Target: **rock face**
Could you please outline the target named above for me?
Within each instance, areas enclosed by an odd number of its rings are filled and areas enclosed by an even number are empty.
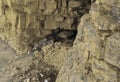
[[[87,10],[90,2],[95,1],[93,0],[0,0],[0,38],[7,42],[15,49],[17,53],[21,54],[25,53],[30,50],[31,50],[31,47],[36,48],[40,48],[41,50],[41,46],[37,45],[45,45],[41,43],[45,43],[46,39],[42,42],[41,38],[47,36],[45,35],[51,34],[54,29],[54,33],[58,27],[59,28],[67,30],[73,30],[77,28],[75,28],[78,24],[80,22],[78,29],[77,27],[78,33],[76,39],[72,48],[69,50],[68,55],[65,55],[66,54],[68,49],[65,47],[61,46],[61,44],[57,44],[49,45],[42,46],[42,51],[44,52],[40,52],[36,51],[33,53],[35,57],[36,58],[41,59],[40,61],[36,61],[36,59],[35,59],[35,63],[31,65],[30,66],[34,70],[30,69],[31,73],[30,74],[33,74],[32,77],[36,75],[37,79],[36,78],[31,81],[33,81],[39,79],[38,75],[41,77],[41,72],[37,73],[40,69],[44,70],[46,66],[42,68],[38,69],[42,66],[39,63],[43,59],[44,59],[44,63],[54,66],[58,69],[57,70],[61,69],[58,75],[58,76],[57,76],[58,70],[55,74],[51,74],[55,72],[53,72],[49,74],[45,71],[45,75],[52,75],[51,76],[54,80],[55,81],[56,76],[58,77],[57,78],[56,82],[120,82],[120,0],[96,0],[96,2],[92,4],[91,8],[88,14],[84,15],[82,18],[81,17]],[[11,66],[12,71],[8,70],[6,71],[8,76],[14,72],[14,69]],[[67,38],[66,33],[62,33],[58,35]],[[28,81],[31,79],[25,78],[24,77],[22,81],[18,76],[15,75],[15,77],[19,78],[22,82],[24,79]],[[27,77],[30,77],[29,73],[29,70],[27,73],[22,75],[27,75]],[[30,58],[28,62],[33,59],[29,53],[28,55]],[[67,59],[63,67],[61,68],[66,58],[65,57],[67,56]],[[34,64],[36,64],[38,63],[38,67],[34,66]],[[37,69],[37,70],[34,75],[33,71]],[[19,80],[15,78],[15,82]],[[42,78],[44,80],[46,81],[47,76],[45,79]],[[26,61],[28,59],[26,59],[22,62]],[[20,70],[18,67],[16,70]],[[52,76],[55,75],[55,79]],[[81,19],[81,23],[79,19],[81,18]],[[47,42],[48,45],[50,43],[48,42]],[[34,43],[36,46],[33,46]],[[10,79],[14,80],[13,78]],[[4,61],[7,62],[9,61]]]
[[[76,29],[75,27],[78,25],[80,17],[85,13],[85,8],[88,3],[88,7],[89,5],[90,0],[54,0],[6,0],[0,0],[0,37],[11,45],[17,52],[21,54],[26,52],[28,50],[29,44],[34,43],[35,40],[44,36],[52,32],[50,31],[57,28],[68,29]]]
[[[81,20],[81,22],[78,27],[78,33],[73,47],[69,52],[68,60],[66,62],[62,68],[57,78],[56,82],[120,82],[120,0],[96,0],[96,1],[91,7],[89,14],[84,15]]]

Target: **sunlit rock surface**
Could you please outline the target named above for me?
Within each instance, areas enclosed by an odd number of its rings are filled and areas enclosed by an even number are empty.
[[[59,73],[56,82],[120,82],[120,0],[96,0],[96,2],[92,4],[89,14],[84,15],[81,20],[81,22],[78,27],[78,32],[73,48],[69,51],[69,55],[67,60],[66,62]]]
[[[85,0],[75,0],[77,1],[71,0],[0,0],[0,37],[7,42],[20,54],[26,53],[29,47],[31,47],[30,44],[34,44],[36,40],[37,41],[42,37],[51,33],[51,30],[58,28],[65,29],[72,29],[70,30],[76,29],[76,27],[80,21],[81,16],[85,13],[86,13],[86,9],[88,10],[90,5],[89,2],[89,0],[83,1]]]

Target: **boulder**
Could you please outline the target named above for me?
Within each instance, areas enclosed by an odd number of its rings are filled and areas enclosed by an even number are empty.
[[[68,57],[64,65],[60,71],[57,78],[56,82],[120,82],[120,39],[120,29],[119,31],[120,26],[119,21],[120,23],[120,18],[119,20],[120,14],[120,5],[119,7],[120,1],[118,0],[96,0],[96,2],[92,4],[91,8],[88,14],[84,15],[81,19],[81,22],[78,27],[78,33],[76,39],[72,48],[69,52]]]

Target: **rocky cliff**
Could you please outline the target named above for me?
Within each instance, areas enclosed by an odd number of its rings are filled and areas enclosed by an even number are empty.
[[[11,45],[19,54],[26,53],[26,52],[28,49],[29,46],[30,48],[32,43],[33,44],[37,41],[42,37],[51,33],[51,30],[59,28],[64,29],[68,29],[75,30],[79,22],[81,16],[85,13],[86,13],[86,10],[88,10],[90,5],[89,6],[90,0],[51,0],[0,0],[0,37]]]
[[[84,15],[81,20],[81,22],[78,27],[78,32],[73,48],[69,51],[69,55],[68,59],[62,68],[57,78],[56,82],[120,82],[120,0],[95,0],[97,1],[93,4],[92,4],[89,14]]]
[[[0,0],[0,38],[2,39],[15,49],[18,54],[22,54],[28,51],[28,55],[21,55],[19,58],[9,59],[13,61],[7,62],[9,61],[8,57],[12,57],[10,52],[6,55],[0,53],[2,63],[1,65],[7,66],[6,69],[4,67],[4,72],[0,71],[0,81],[5,82],[51,82],[66,82],[120,82],[120,0],[63,0]],[[2,50],[2,46],[0,52],[7,52],[7,47]],[[76,38],[73,44],[72,43],[74,39],[67,40],[72,37]],[[75,35],[77,29],[77,37]],[[66,45],[69,41],[70,45]],[[57,40],[55,43],[53,39]],[[94,2],[92,5],[90,4]],[[88,12],[89,9],[89,14]]]

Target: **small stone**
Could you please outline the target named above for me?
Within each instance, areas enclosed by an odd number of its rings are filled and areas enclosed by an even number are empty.
[[[30,78],[29,79],[28,77],[27,82],[30,82]]]
[[[24,82],[30,82],[30,78],[26,79],[25,78]]]
[[[81,6],[81,2],[79,1],[70,1],[69,4],[70,7],[77,7]]]
[[[38,51],[36,51],[33,53],[36,58],[40,56],[40,52]]]
[[[46,80],[45,78],[44,82],[48,82],[47,78]]]
[[[40,73],[40,76],[43,77],[44,77],[44,75]]]
[[[12,63],[11,59],[9,62],[8,60],[8,64]]]
[[[29,56],[30,52],[30,51],[28,51],[27,53]]]
[[[31,74],[32,73],[28,73],[29,77]]]
[[[33,76],[32,81],[36,81],[38,79],[34,77]]]
[[[15,59],[18,59],[19,57],[20,56],[16,56]]]

